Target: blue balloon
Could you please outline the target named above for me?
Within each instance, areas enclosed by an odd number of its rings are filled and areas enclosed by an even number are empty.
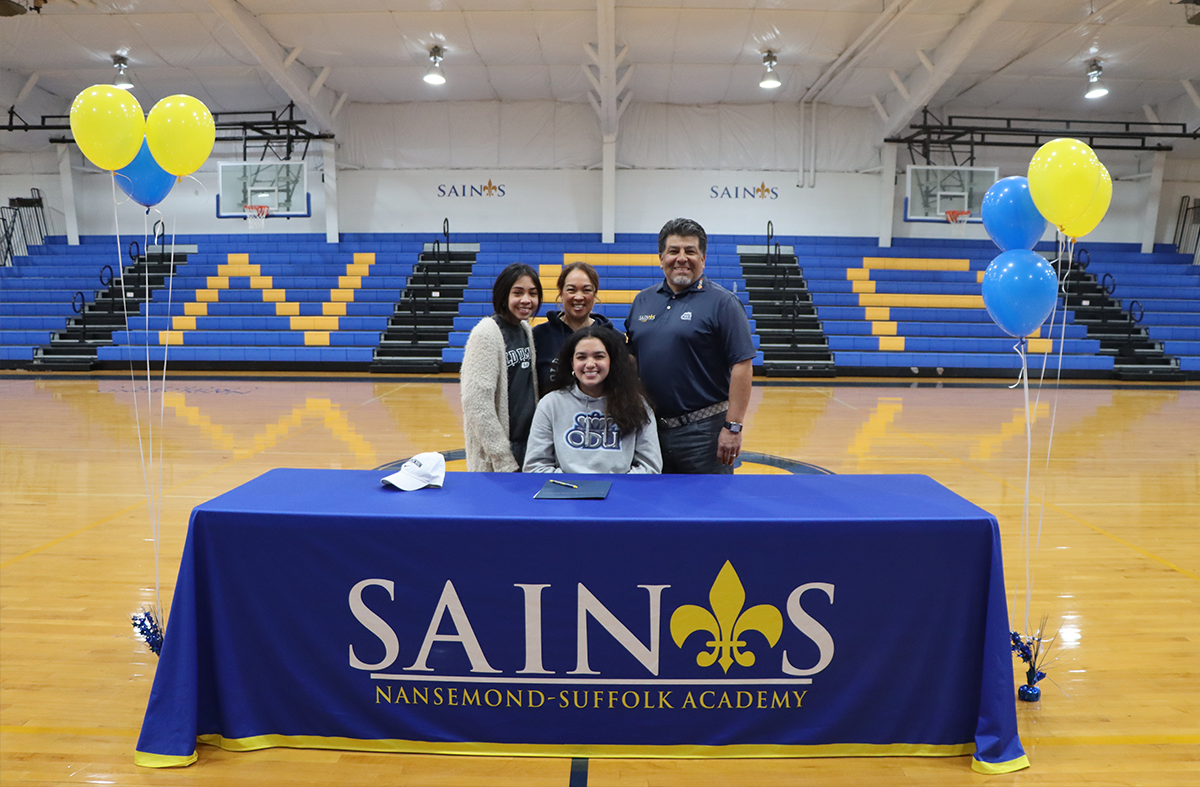
[[[1028,178],[1021,176],[1011,176],[998,181],[989,188],[982,201],[981,214],[984,226],[989,235],[1002,250],[1024,249],[1029,251],[1040,240],[1047,228],[1047,222],[1038,210],[1030,194]]]
[[[988,313],[1000,328],[1012,336],[1021,337],[1027,336],[1044,323],[1053,310],[1057,299],[1057,277],[1053,268],[1045,258],[1029,250],[1017,249],[1003,252],[989,264],[982,281],[982,295]]]
[[[134,201],[148,208],[160,203],[169,193],[177,180],[176,176],[165,171],[152,156],[147,142],[144,138],[139,152],[131,163],[114,173],[118,187]]]

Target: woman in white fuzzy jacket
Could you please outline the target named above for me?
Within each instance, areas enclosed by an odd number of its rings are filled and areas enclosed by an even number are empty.
[[[481,320],[472,330],[466,344],[460,373],[467,469],[472,472],[515,472],[520,470],[537,399],[536,359],[531,329],[528,322],[537,312],[542,302],[542,286],[536,271],[524,263],[512,263],[498,276],[493,288],[494,314]]]

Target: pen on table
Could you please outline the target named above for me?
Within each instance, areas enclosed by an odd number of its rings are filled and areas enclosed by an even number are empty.
[[[553,479],[550,479],[550,483],[575,489],[579,489],[577,485]]]

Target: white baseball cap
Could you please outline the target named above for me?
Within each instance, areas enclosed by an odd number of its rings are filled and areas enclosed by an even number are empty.
[[[413,491],[426,487],[440,488],[443,484],[445,473],[445,458],[438,452],[425,452],[413,456],[404,463],[399,471],[382,479],[382,483],[393,486],[404,491]]]

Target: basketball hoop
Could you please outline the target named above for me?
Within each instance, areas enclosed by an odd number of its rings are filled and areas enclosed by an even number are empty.
[[[971,216],[971,210],[946,210],[945,214],[947,222],[951,224],[956,224],[964,222]]]
[[[254,231],[259,231],[264,229],[265,225],[265,221],[269,213],[269,206],[265,205],[243,205],[249,230]]]

